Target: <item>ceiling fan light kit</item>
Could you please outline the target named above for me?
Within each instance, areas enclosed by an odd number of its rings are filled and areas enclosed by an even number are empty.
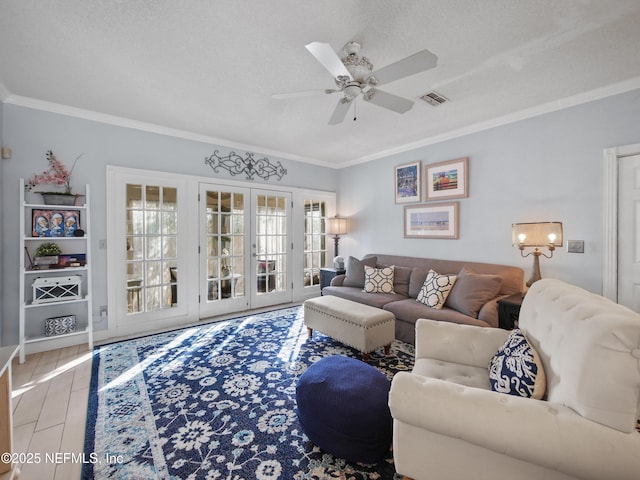
[[[344,47],[345,56],[341,59],[328,43],[318,42],[313,42],[304,46],[316,59],[334,78],[337,88],[324,90],[325,94],[342,93],[343,97],[339,100],[329,121],[330,125],[338,124],[343,121],[351,103],[355,104],[355,100],[362,94],[362,100],[398,113],[404,113],[411,109],[414,103],[413,101],[378,89],[374,87],[388,83],[434,68],[437,64],[437,56],[426,49],[374,71],[372,62],[366,57],[360,55],[361,45],[356,42],[349,42]],[[299,97],[299,94],[275,95],[274,98]]]

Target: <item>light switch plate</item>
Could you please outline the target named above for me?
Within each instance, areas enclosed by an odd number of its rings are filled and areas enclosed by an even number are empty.
[[[584,241],[580,240],[568,240],[567,243],[567,252],[570,253],[584,253]]]

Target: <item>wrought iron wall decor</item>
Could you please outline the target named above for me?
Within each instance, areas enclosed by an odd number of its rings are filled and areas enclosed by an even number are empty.
[[[254,176],[267,180],[274,176],[281,180],[283,176],[287,174],[287,170],[282,166],[281,162],[274,164],[266,157],[257,160],[253,158],[253,153],[246,153],[246,157],[244,158],[234,152],[231,152],[225,156],[218,155],[218,149],[210,156],[205,158],[205,164],[208,164],[217,174],[220,168],[227,170],[233,177],[244,172],[247,180],[254,180]]]

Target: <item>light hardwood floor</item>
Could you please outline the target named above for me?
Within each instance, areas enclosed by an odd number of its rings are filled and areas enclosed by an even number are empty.
[[[41,480],[71,480],[80,478],[82,466],[81,459],[69,454],[82,454],[83,450],[91,370],[92,353],[86,344],[62,349],[29,355],[24,364],[19,364],[17,357],[12,364],[13,414],[13,443],[14,453],[27,454],[22,456],[32,461],[20,465],[20,480],[36,479]],[[4,480],[10,477],[6,473],[0,480]]]

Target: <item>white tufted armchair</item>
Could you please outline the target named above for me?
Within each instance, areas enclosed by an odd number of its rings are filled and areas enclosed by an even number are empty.
[[[394,423],[393,443],[395,464],[398,473],[417,480],[428,479],[588,479],[593,480],[640,479],[640,433],[635,429],[640,407],[640,315],[599,296],[557,280],[543,279],[533,285],[524,299],[519,319],[520,327],[540,356],[547,380],[547,393],[542,401],[490,391],[487,364],[509,335],[505,330],[447,323],[421,319],[416,325],[416,361],[413,371],[398,373],[393,379],[389,401]]]

